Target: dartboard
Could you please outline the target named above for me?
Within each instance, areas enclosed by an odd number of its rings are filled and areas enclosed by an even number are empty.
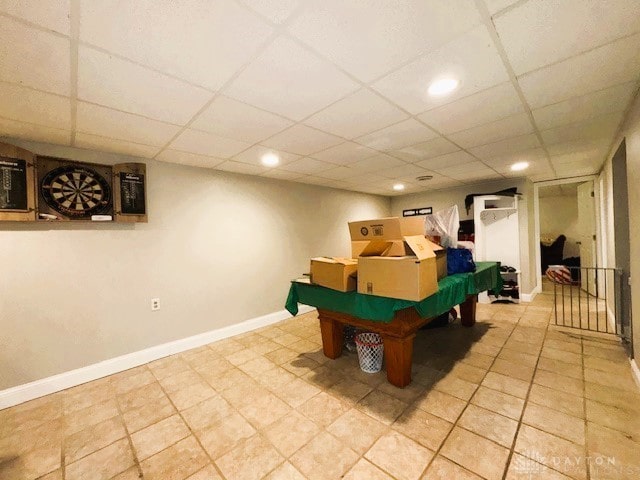
[[[94,214],[98,214],[108,207],[111,197],[111,189],[106,180],[97,172],[91,168],[75,166],[62,166],[52,170],[45,175],[41,183],[41,189],[42,195],[47,204],[56,211],[70,217],[86,217]]]

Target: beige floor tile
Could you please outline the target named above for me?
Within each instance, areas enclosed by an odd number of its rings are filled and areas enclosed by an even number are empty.
[[[581,380],[583,377],[583,370],[582,365],[578,365],[565,362],[544,357],[540,357],[537,368],[541,370],[545,370]]]
[[[257,431],[239,414],[233,413],[219,423],[207,427],[196,433],[203,447],[210,456],[214,460],[225,454],[232,448],[243,440],[254,435]]]
[[[255,352],[260,355],[264,355],[271,352],[276,350],[282,348],[282,346],[270,340],[266,339],[263,342],[256,344],[250,346],[249,348]]]
[[[590,400],[586,400],[586,416],[588,421],[616,430],[640,441],[640,415],[638,410],[628,410],[624,408],[610,406]]]
[[[598,384],[597,383],[585,382],[585,397],[589,399],[597,401],[604,404],[614,406],[628,410],[640,412],[640,391],[636,393],[630,391],[617,389],[613,387],[609,387]]]
[[[67,415],[80,410],[115,397],[115,391],[111,383],[106,379],[101,379],[97,381],[87,383],[71,389],[65,392],[64,401],[64,413]],[[145,373],[151,374],[146,369]],[[152,381],[155,380],[151,375]]]
[[[220,375],[234,368],[235,367],[224,358],[220,357],[205,363],[199,364],[192,367],[195,371],[199,373],[201,377],[211,385],[215,382]]]
[[[202,382],[202,379],[195,370],[188,368],[187,369],[171,375],[166,376],[159,380],[159,382],[163,389],[169,394],[178,392],[192,385]]]
[[[640,443],[635,439],[631,439],[623,433],[589,422],[587,426],[587,432],[589,449],[591,478],[596,479],[604,478],[609,479],[623,479],[636,480],[640,471]]]
[[[66,432],[69,435],[106,420],[115,416],[119,415],[117,404],[115,398],[114,398],[74,412],[65,416]]]
[[[132,442],[138,459],[143,460],[163,450],[190,435],[190,431],[179,415],[174,415],[135,433],[131,437]]]
[[[249,379],[223,391],[219,394],[226,399],[231,405],[237,409],[239,409],[254,402],[259,398],[266,395],[268,391],[253,380]]]
[[[219,394],[181,412],[184,419],[191,429],[198,431],[222,421],[235,412],[232,406]]]
[[[209,348],[207,344],[198,348],[192,349],[182,353],[181,355],[184,360],[194,369],[202,365],[212,361],[221,358],[218,354]]]
[[[440,452],[443,456],[453,461],[467,469],[489,480],[497,479],[501,479],[508,460],[509,450],[494,443],[478,435],[458,427],[454,427],[450,435],[443,446]]]
[[[321,431],[319,426],[296,411],[295,410],[264,430],[264,435],[275,447],[280,452],[286,457],[290,456],[308,442]]]
[[[545,346],[542,350],[541,357],[557,360],[576,365],[582,365],[582,355],[579,353],[574,353],[569,351],[561,350],[556,349]]]
[[[322,432],[299,450],[290,458],[290,462],[304,475],[311,480],[336,480],[341,479],[346,472],[355,464],[358,459],[358,454],[343,444],[337,439],[328,433]]]
[[[471,403],[484,408],[516,420],[519,420],[524,405],[524,401],[516,397],[481,386],[471,400]]]
[[[507,448],[511,448],[517,430],[518,422],[514,420],[493,412],[471,404],[466,409],[458,421],[457,425],[495,442]]]
[[[262,396],[258,398],[254,401],[240,409],[240,413],[257,429],[261,429],[273,423],[289,413],[292,409],[287,404],[271,393],[267,392]]]
[[[346,446],[361,454],[368,450],[381,435],[388,430],[385,425],[354,408],[343,414],[326,429]]]
[[[300,406],[297,410],[311,420],[322,427],[326,427],[335,421],[339,417],[350,409],[348,405],[325,392],[321,393],[313,397]]]
[[[276,368],[276,364],[261,356],[260,356],[238,366],[239,369],[251,377],[255,379],[263,374],[267,371],[271,369]]]
[[[415,407],[442,418],[450,422],[455,422],[467,404],[465,401],[442,392],[436,390],[432,390],[427,392],[424,396],[418,399],[414,404]]]
[[[207,465],[207,466],[190,476],[184,480],[223,480],[216,469],[213,465]]]
[[[407,408],[408,404],[391,396],[376,390],[374,390],[357,403],[356,407],[373,418],[387,425],[391,425],[401,414]]]
[[[360,459],[347,473],[343,478],[346,480],[360,480],[364,479],[371,480],[394,480],[394,479],[365,459]]]
[[[111,480],[139,480],[142,478],[141,473],[138,466],[134,466],[119,474],[112,478]]]
[[[489,355],[484,354],[475,352],[469,352],[460,360],[464,363],[468,364],[484,369],[489,369],[494,361],[494,357]]]
[[[505,360],[518,365],[522,365],[528,367],[535,367],[538,358],[537,355],[532,355],[514,350],[504,348],[498,356],[498,360],[499,359]]]
[[[373,390],[373,387],[365,383],[354,381],[348,378],[332,386],[329,391],[333,395],[342,400],[347,402],[356,403]]]
[[[220,356],[223,357],[231,354],[245,348],[245,346],[235,340],[230,338],[213,343],[208,345],[210,349]]]
[[[415,400],[424,395],[426,390],[424,386],[416,382],[413,382],[409,385],[403,388],[399,388],[391,384],[387,380],[376,387],[377,391],[384,393],[406,403],[413,403]]]
[[[523,418],[524,423],[573,442],[580,445],[584,445],[585,439],[585,428],[584,419],[572,416],[547,407],[530,403],[526,406]]]
[[[584,418],[584,404],[582,398],[574,395],[546,387],[541,385],[533,384],[528,398],[528,402],[547,407],[580,418]]]
[[[184,479],[200,470],[208,464],[209,460],[204,452],[194,437],[190,436],[149,458],[140,463],[145,480],[180,480]]]
[[[542,347],[542,345],[538,343],[531,343],[527,341],[521,341],[510,338],[505,344],[505,348],[537,357]]]
[[[634,393],[638,393],[638,387],[631,375],[630,369],[623,373],[609,373],[598,370],[594,370],[585,368],[584,373],[585,377],[585,381],[599,384],[608,387],[612,387]]]
[[[109,479],[134,465],[134,457],[127,439],[122,439],[73,463],[67,465],[65,471],[67,480],[84,480],[89,479],[104,480]]]
[[[442,456],[438,455],[432,462],[422,478],[422,480],[481,480],[481,477],[467,470]]]
[[[305,480],[305,478],[290,462],[285,462],[265,477],[265,480]]]
[[[298,354],[297,358],[294,358],[289,361],[285,362],[280,365],[281,367],[299,377],[305,375],[319,367],[322,364],[302,354]]]
[[[137,408],[124,412],[123,417],[124,421],[129,433],[133,433],[174,414],[176,410],[173,405],[167,397],[163,396],[152,400]]]
[[[585,356],[594,356],[599,357],[606,360],[610,360],[625,361],[625,356],[624,351],[618,347],[619,348],[611,348],[611,346],[602,344],[597,342],[590,342],[586,340],[584,342],[583,351]]]
[[[566,476],[542,464],[535,461],[534,459],[523,456],[517,453],[514,453],[507,471],[507,474],[505,480],[570,480],[571,477]]]
[[[511,377],[494,372],[488,372],[482,383],[483,386],[509,394],[520,398],[525,399],[529,389],[530,383]]]
[[[166,396],[159,383],[158,382],[154,382],[130,391],[125,394],[117,396],[117,398],[120,409],[124,412],[141,407],[153,400],[157,400]]]
[[[38,478],[38,480],[63,480],[63,478],[62,469],[58,469],[46,475],[45,475]],[[2,475],[2,470],[0,466],[0,475]],[[114,480],[118,480],[117,478]]]
[[[296,378],[273,392],[281,399],[290,405],[291,407],[296,408],[303,404],[310,399],[321,392],[319,388],[299,378]]]
[[[272,339],[275,343],[278,343],[284,346],[288,346],[293,344],[302,340],[301,338],[295,335],[289,333],[285,333],[284,335],[279,336]]]
[[[249,361],[261,357],[256,352],[248,348],[244,348],[235,352],[224,357],[227,361],[237,367]]]
[[[450,374],[439,380],[434,386],[434,389],[443,392],[461,399],[467,401],[471,398],[478,387],[478,385],[461,379]]]
[[[159,380],[190,370],[189,364],[179,356],[172,356],[157,360],[148,364],[148,367],[156,378]]]
[[[21,431],[35,428],[43,424],[56,420],[61,419],[63,414],[63,395],[51,395],[34,400],[6,409],[0,411],[0,438],[15,434]]]
[[[281,463],[284,459],[273,447],[271,444],[258,434],[242,442],[228,453],[215,461],[225,477],[240,480],[251,480],[258,479],[263,477]]]
[[[18,456],[7,455],[6,452],[0,453],[0,478],[9,480],[18,479],[34,479],[59,469],[61,465],[61,447],[59,446],[49,446],[33,449],[28,449],[29,451]]]
[[[498,357],[490,369],[489,370],[497,373],[524,381],[530,382],[535,370],[534,367],[520,364],[499,358]]]
[[[219,393],[247,382],[253,382],[253,379],[235,367],[234,367],[221,373],[214,378],[208,378],[207,382]]]
[[[394,477],[400,480],[410,480],[419,479],[428,464],[434,455],[432,451],[423,447],[414,441],[395,431],[391,431],[381,437],[371,448],[365,455],[366,459],[389,473]]]
[[[569,377],[551,372],[541,370],[537,370],[533,382],[562,392],[566,392],[580,397],[584,396],[584,383],[582,380]]]
[[[111,384],[116,394],[121,395],[149,384],[156,382],[156,379],[149,369],[145,366],[123,373],[130,373],[125,376],[118,376],[118,374],[111,377]]]
[[[574,353],[581,355],[582,353],[582,347],[581,343],[577,343],[568,341],[551,338],[545,339],[544,346],[550,348],[562,351]]]
[[[5,458],[11,458],[17,456],[21,456],[32,450],[43,450],[59,448],[62,444],[64,435],[64,423],[62,419],[56,419],[27,430],[19,429],[13,435],[7,436],[0,439],[0,455]]]
[[[477,384],[481,383],[487,372],[487,369],[478,367],[461,362],[457,362],[449,372],[455,376],[461,379],[472,383]]]
[[[125,437],[126,433],[122,419],[119,417],[112,417],[112,418],[73,434],[65,439],[65,463],[69,464],[95,451],[105,447],[118,440]]]
[[[393,429],[416,441],[431,450],[436,451],[441,445],[453,426],[453,424],[441,418],[419,409],[410,409],[394,422],[392,426]]]
[[[584,447],[578,445],[556,436],[527,425],[521,425],[516,442],[515,451],[525,457],[533,460],[572,478],[581,479],[586,478],[586,468],[584,451]]]
[[[264,373],[256,379],[258,383],[272,392],[278,391],[278,390],[297,378],[296,376],[282,368],[275,368]]]
[[[207,399],[217,395],[216,391],[203,380],[200,380],[198,383],[192,384],[174,392],[168,392],[168,395],[178,410],[183,410],[193,406]]]

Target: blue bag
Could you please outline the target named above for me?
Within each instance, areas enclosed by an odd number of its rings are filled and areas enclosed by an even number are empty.
[[[447,271],[448,275],[460,273],[474,272],[476,270],[476,266],[472,256],[472,252],[465,248],[447,248]]]

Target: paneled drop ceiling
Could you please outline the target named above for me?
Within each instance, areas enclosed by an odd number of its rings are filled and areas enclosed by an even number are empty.
[[[370,193],[393,195],[525,175],[535,181],[588,174],[598,172],[640,83],[640,0],[320,0],[0,0],[0,136],[58,144]],[[454,77],[460,84],[450,95],[434,97],[426,93],[431,82],[442,77]],[[272,169],[262,165],[260,159],[268,151],[278,153],[281,163]],[[523,172],[511,172],[511,164],[526,160],[531,166]],[[407,186],[402,193],[391,190],[397,182]],[[434,176],[428,183],[415,180],[422,175]]]

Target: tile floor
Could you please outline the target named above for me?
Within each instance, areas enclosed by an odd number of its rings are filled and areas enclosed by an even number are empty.
[[[640,479],[640,392],[633,380],[623,351],[618,342],[549,326],[552,297],[540,294],[531,305],[478,305],[478,322],[473,329],[456,325],[419,332],[415,345],[413,384],[400,390],[387,383],[384,374],[361,373],[354,353],[331,362],[322,355],[319,328],[314,313],[300,316],[267,328],[176,355],[0,412],[0,480],[160,479],[164,480],[261,479],[504,479]]]

